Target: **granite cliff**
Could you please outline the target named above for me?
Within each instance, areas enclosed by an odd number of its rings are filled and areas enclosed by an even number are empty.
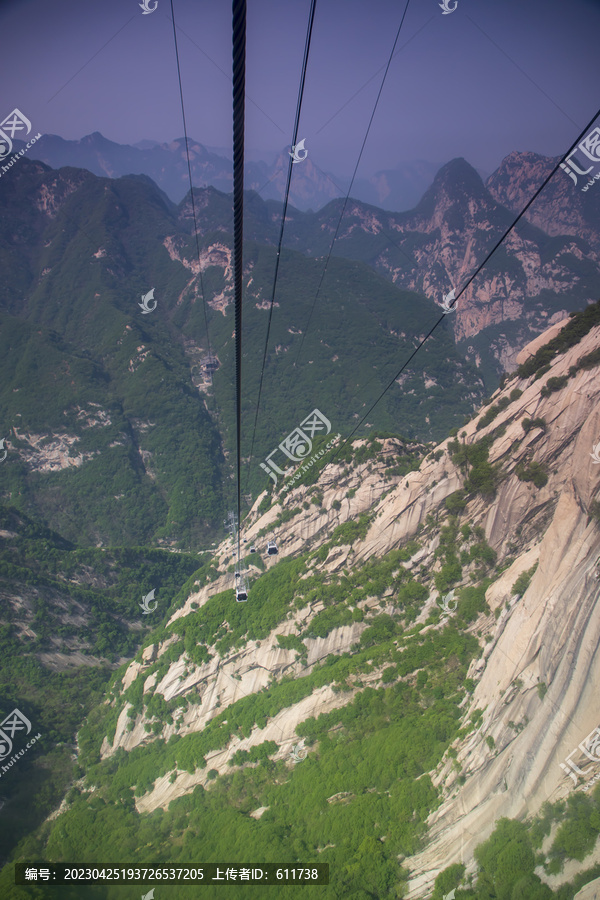
[[[399,548],[410,547],[405,567],[430,586],[414,621],[423,634],[443,628],[449,619],[430,617],[440,598],[430,579],[442,564],[436,554],[450,507],[456,514],[456,526],[481,530],[498,563],[485,594],[487,606],[467,627],[482,642],[467,675],[474,685],[462,704],[465,724],[480,709],[476,727],[455,741],[431,775],[442,801],[428,820],[429,833],[423,850],[402,863],[411,871],[407,897],[429,897],[438,872],[457,861],[474,871],[473,849],[491,834],[499,817],[520,818],[537,814],[545,801],[568,796],[574,786],[558,764],[597,726],[598,681],[600,677],[598,595],[600,532],[594,505],[600,473],[592,453],[600,435],[598,369],[578,364],[600,347],[600,326],[595,326],[576,344],[533,375],[516,374],[493,396],[491,405],[465,425],[457,438],[440,443],[408,474],[386,474],[389,463],[403,449],[396,439],[385,439],[377,456],[349,468],[335,458],[323,467],[315,484],[296,487],[261,515],[259,497],[243,528],[249,546],[276,534],[280,554],[263,563],[271,569],[303,552],[328,547],[312,559],[311,570],[326,578],[352,571]],[[162,738],[198,732],[242,696],[256,694],[283,680],[315,672],[325,660],[354,650],[373,613],[402,614],[392,587],[361,602],[361,619],[332,629],[323,637],[303,637],[304,652],[285,646],[285,638],[302,634],[326,605],[317,598],[301,602],[261,640],[241,640],[233,652],[215,653],[209,661],[196,665],[185,652],[165,663],[175,636],[152,642],[128,667],[109,702],[120,711],[113,737],[104,739],[103,758]],[[235,754],[271,740],[278,744],[273,759],[287,759],[297,740],[296,727],[309,718],[343,707],[368,686],[381,686],[383,666],[375,664],[361,682],[349,680],[343,693],[327,683],[206,756],[206,768],[165,773],[135,800],[140,813],[155,810],[226,772]],[[191,592],[166,626],[199,614],[214,594],[233,587],[233,575],[224,571],[233,554],[228,540],[217,549],[215,580]],[[140,678],[145,698],[159,694],[167,701],[186,697],[185,711],[172,724],[160,723],[144,709],[134,711],[118,697]],[[497,478],[495,493],[460,492],[465,486],[465,449],[483,443],[488,448],[488,461]],[[355,540],[331,542],[332,529],[366,519],[369,524]],[[524,349],[517,360],[522,364],[562,328],[558,325]],[[470,564],[455,587],[482,579]],[[249,563],[250,580],[261,570]],[[318,504],[307,503],[319,491]]]

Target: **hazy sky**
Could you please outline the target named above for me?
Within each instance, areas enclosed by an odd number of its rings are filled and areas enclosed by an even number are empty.
[[[512,150],[532,150],[549,156],[563,153],[600,106],[599,69],[600,0],[458,0],[456,11],[444,16],[437,0],[411,0],[358,175],[417,158],[441,163],[460,155],[488,173]],[[95,131],[118,143],[134,143],[146,138],[166,142],[183,134],[169,0],[159,0],[156,11],[146,16],[135,0],[0,0],[0,31],[2,35],[1,119],[17,106],[32,122],[35,131],[76,139]],[[322,169],[348,174],[353,170],[405,5],[405,0],[318,0],[300,130],[314,162]],[[266,159],[290,144],[310,0],[248,0],[246,141],[248,150],[260,150]],[[184,95],[189,136],[209,146],[231,148],[231,5],[229,0],[174,0]]]

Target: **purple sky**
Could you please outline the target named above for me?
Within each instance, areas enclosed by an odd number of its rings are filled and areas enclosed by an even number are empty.
[[[459,0],[455,13],[443,15],[437,0],[411,0],[398,45],[363,157],[359,176],[415,158],[441,163],[459,155],[490,173],[511,150],[531,150],[551,156],[563,153],[600,106],[597,36],[600,32],[600,0]],[[137,0],[2,0],[0,7],[3,76],[1,119],[17,106],[32,122],[34,130],[75,140],[96,130],[115,142],[132,143],[148,138],[164,142],[183,135],[169,0],[159,0],[156,12],[144,16]],[[404,0],[318,0],[300,130],[312,159],[322,169],[348,175],[354,167],[384,71],[380,72],[351,102],[343,106],[386,64],[404,7]],[[290,143],[310,0],[248,0],[246,140],[248,151],[259,150],[267,160]],[[189,136],[209,146],[231,148],[231,6],[229,0],[174,0]]]

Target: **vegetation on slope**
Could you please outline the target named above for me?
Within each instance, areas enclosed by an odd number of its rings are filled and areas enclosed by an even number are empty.
[[[600,301],[591,304],[585,309],[579,312],[570,313],[571,321],[567,323],[555,337],[537,350],[535,354],[518,367],[517,372],[518,376],[523,378],[528,377],[538,372],[541,368],[546,366],[557,356],[563,353],[580,342],[589,331],[600,323]],[[586,368],[589,360],[583,358],[578,362],[582,368]],[[580,364],[585,360],[584,365]]]
[[[584,861],[592,852],[600,835],[600,786],[596,786],[590,797],[578,791],[570,795],[567,800],[544,804],[539,815],[523,822],[504,818],[497,821],[493,834],[474,851],[478,869],[475,877],[464,878],[465,867],[460,865],[450,866],[437,877],[432,900],[441,900],[444,894],[456,887],[456,900],[485,900],[523,897],[529,900],[571,900],[584,885],[600,876],[600,864],[590,865],[579,874],[554,891],[540,879],[539,867],[546,876],[561,873],[567,860]],[[542,842],[550,835],[553,824],[559,826],[546,852],[542,852]]]
[[[12,452],[3,465],[4,496],[22,510],[48,521],[68,539],[92,546],[174,542],[184,549],[203,547],[219,528],[230,497],[221,441],[227,451],[234,447],[232,310],[207,307],[211,349],[221,362],[209,395],[199,392],[191,379],[199,358],[207,351],[203,304],[228,300],[230,291],[223,264],[233,241],[220,220],[230,199],[211,190],[200,240],[201,251],[213,250],[215,263],[203,272],[204,299],[189,270],[164,247],[168,237],[175,255],[189,264],[197,255],[188,220],[146,179],[127,177],[112,181],[70,168],[54,173],[24,159],[17,177],[0,185],[0,202],[13,231],[0,230],[0,256],[6,276],[0,288],[0,345],[7,375],[0,387],[1,432],[24,456]],[[265,379],[267,384],[244,490],[255,495],[270,481],[258,464],[316,407],[331,419],[334,430],[348,433],[378,384],[383,386],[415,347],[411,336],[428,330],[434,305],[419,294],[400,291],[364,264],[332,257],[321,290],[318,311],[306,329],[323,264],[296,251],[283,252]],[[476,370],[455,349],[450,332],[438,328],[405,375],[405,382],[374,410],[371,425],[393,431],[401,418],[409,438],[441,437],[481,399],[482,385]],[[275,249],[260,243],[260,216],[244,250],[248,268],[246,283],[243,434],[252,434],[268,313],[261,306],[271,288]],[[42,446],[59,433],[75,438],[71,454],[87,454],[82,466],[44,472],[24,460],[30,434],[45,436]],[[57,196],[56,215],[50,219],[32,199],[43,189]],[[153,285],[158,306],[150,315],[141,315],[138,301]],[[90,426],[82,412],[92,407],[108,418]],[[27,247],[10,236],[20,230],[27,235]],[[189,346],[198,354],[190,364]]]
[[[428,589],[404,566],[419,549],[417,542],[338,576],[311,571],[327,545],[297,560],[281,560],[252,585],[253,604],[227,611],[229,629],[222,631],[224,595],[216,595],[191,615],[175,621],[168,630],[182,639],[139,676],[123,695],[118,695],[119,672],[113,678],[111,695],[116,705],[96,708],[79,734],[81,770],[94,794],[70,792],[71,809],[50,827],[46,858],[98,858],[99,854],[123,860],[126,847],[142,862],[142,842],[150,859],[219,858],[233,855],[256,858],[295,861],[329,861],[336,875],[324,896],[397,892],[406,876],[396,860],[397,854],[410,855],[422,845],[425,818],[439,801],[426,772],[436,766],[459,730],[459,704],[464,697],[466,669],[479,648],[476,639],[457,630],[477,616],[485,591],[461,590],[456,621],[422,635],[422,626],[409,628],[428,598]],[[318,601],[324,607],[289,644],[305,668],[305,642],[353,620],[365,626],[352,651],[331,656],[310,671],[271,684],[267,689],[237,701],[211,720],[202,732],[164,741],[158,734],[188,703],[184,697],[167,703],[154,693],[142,694],[143,684],[154,671],[161,676],[182,651],[182,640],[201,664],[207,653],[231,651],[249,639],[265,636],[292,611]],[[234,735],[248,736],[254,728],[264,729],[272,717],[327,683],[351,701],[338,710],[303,722],[296,731],[309,745],[309,757],[290,771],[288,763],[269,759],[276,750],[269,741],[246,758],[238,755],[231,763],[244,769],[220,777],[211,772],[210,789],[197,788],[193,795],[174,802],[168,812],[145,817],[136,814],[132,800],[151,790],[156,778],[178,770],[192,772],[206,768],[208,754],[226,745]],[[111,735],[123,702],[132,703],[132,717],[143,711],[159,728],[151,742],[100,762],[99,749],[105,734]],[[441,540],[440,563],[444,565],[461,550],[464,565],[492,564],[480,532],[459,531],[452,519]],[[210,835],[196,824],[217,809],[229,837],[213,826]],[[329,547],[353,541],[354,535],[344,525],[332,535]],[[248,813],[262,805],[270,808],[257,822]],[[342,802],[327,800],[342,790],[350,797]],[[35,842],[22,846],[19,852],[34,852]],[[88,817],[99,823],[91,838]],[[380,610],[392,600],[392,614]],[[153,838],[144,822],[152,823]],[[430,622],[440,620],[436,609]]]
[[[80,549],[12,507],[0,506],[0,655],[0,721],[16,707],[26,715],[41,738],[10,771],[10,775],[0,779],[0,792],[5,804],[0,821],[0,845],[5,853],[59,804],[74,773],[72,754],[76,733],[87,714],[99,703],[118,659],[133,655],[139,643],[143,625],[149,626],[152,616],[142,616],[139,604],[143,595],[155,588],[159,607],[154,617],[160,618],[177,599],[178,591],[198,565],[198,558],[147,548],[107,549]],[[85,654],[91,665],[81,665]]]

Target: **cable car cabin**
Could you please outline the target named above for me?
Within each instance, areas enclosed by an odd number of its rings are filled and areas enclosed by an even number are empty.
[[[243,587],[236,587],[236,602],[243,602],[247,601],[247,590]]]
[[[256,548],[253,546],[251,546],[250,549],[250,553],[256,553]]]
[[[269,541],[267,545],[267,551],[268,555],[274,555],[278,554],[278,549],[275,541]]]

